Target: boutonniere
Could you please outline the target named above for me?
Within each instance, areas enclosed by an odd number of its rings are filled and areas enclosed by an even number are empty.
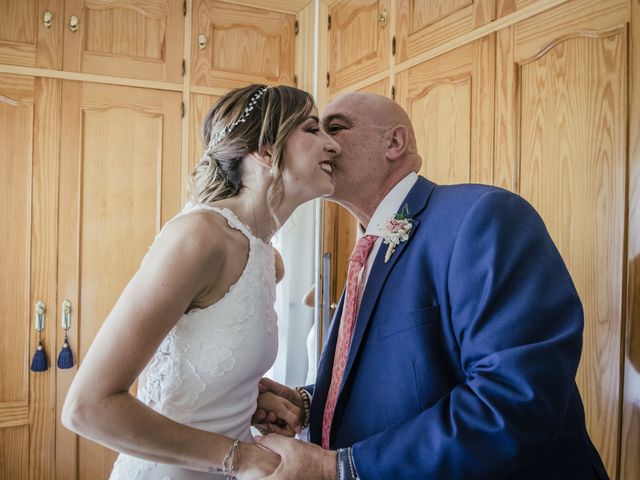
[[[383,243],[388,245],[384,260],[386,264],[394,252],[398,244],[407,240],[412,227],[411,219],[409,216],[408,204],[405,204],[401,211],[386,221],[384,225],[380,225],[379,228],[382,234]]]

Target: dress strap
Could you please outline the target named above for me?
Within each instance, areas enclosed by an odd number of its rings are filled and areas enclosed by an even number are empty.
[[[244,235],[250,239],[257,239],[252,233],[249,227],[240,221],[233,211],[227,208],[221,208],[199,203],[187,202],[181,214],[183,214],[198,210],[209,210],[214,211],[225,218],[230,226],[235,229],[241,231]]]

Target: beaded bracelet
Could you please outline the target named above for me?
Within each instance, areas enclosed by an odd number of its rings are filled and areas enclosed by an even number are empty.
[[[308,427],[310,422],[310,398],[308,392],[304,389],[300,387],[295,387],[295,389],[300,395],[302,399],[303,403],[304,418],[300,428],[304,429]]]

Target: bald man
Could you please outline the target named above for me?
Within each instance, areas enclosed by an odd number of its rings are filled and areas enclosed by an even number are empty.
[[[297,391],[264,379],[261,387],[291,400],[304,412],[304,400],[310,396],[310,444],[273,434],[265,436],[260,442],[280,454],[282,463],[271,478],[410,479],[602,479],[609,478],[586,430],[583,407],[574,379],[582,348],[583,310],[571,278],[540,217],[525,200],[507,191],[486,185],[439,186],[416,174],[422,163],[409,117],[398,105],[384,97],[354,92],[335,99],[323,112],[322,127],[342,147],[333,171],[336,187],[332,200],[348,208],[360,223],[367,246],[349,266],[354,269],[334,317],[314,384]]]

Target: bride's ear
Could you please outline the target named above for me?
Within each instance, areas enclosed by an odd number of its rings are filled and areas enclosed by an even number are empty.
[[[249,158],[250,157],[259,164],[267,169],[271,169],[272,165],[271,149],[264,148],[262,151],[256,151],[249,154]]]

